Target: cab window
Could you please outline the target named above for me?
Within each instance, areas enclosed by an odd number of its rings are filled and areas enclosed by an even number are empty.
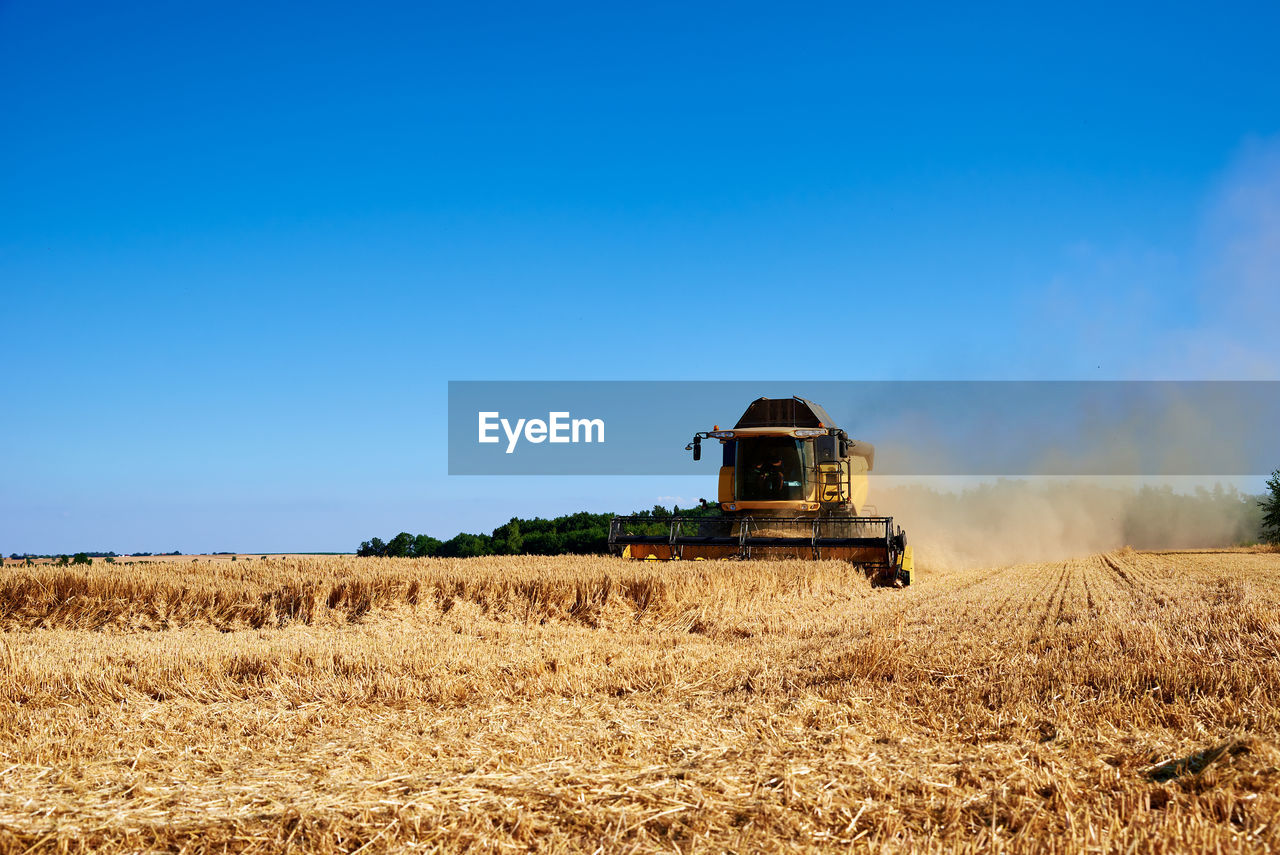
[[[757,437],[737,440],[735,476],[736,483],[735,498],[741,501],[804,501],[804,476],[807,442],[788,437]]]

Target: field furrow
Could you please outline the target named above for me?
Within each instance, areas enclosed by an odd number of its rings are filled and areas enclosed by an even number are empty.
[[[289,559],[238,567],[160,564],[113,569],[4,568],[0,585],[0,851],[389,851],[401,849],[775,851],[869,848],[921,851],[1165,852],[1172,840],[1189,849],[1260,852],[1280,842],[1280,553],[1244,552],[1158,554],[1122,551],[1055,562],[944,572],[924,568],[908,590],[872,589],[858,570],[838,562],[629,563],[607,558]]]

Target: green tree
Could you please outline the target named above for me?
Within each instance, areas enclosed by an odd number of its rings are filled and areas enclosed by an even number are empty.
[[[1269,495],[1264,495],[1258,503],[1262,510],[1261,533],[1262,539],[1268,543],[1275,544],[1280,543],[1280,469],[1272,472],[1270,479],[1266,483]]]
[[[459,534],[442,544],[439,554],[444,557],[475,557],[492,554],[491,542],[489,536],[464,533]]]
[[[602,553],[606,551],[608,546],[608,528],[604,526],[595,526],[597,527],[575,529],[565,532],[563,536],[563,549],[570,554],[587,554]]]
[[[558,555],[564,553],[564,536],[555,532],[540,532],[524,537],[524,553],[539,555]]]
[[[400,532],[387,544],[384,554],[388,557],[411,557],[414,542],[414,536],[406,532]]]
[[[442,542],[436,538],[428,536],[424,534],[419,534],[414,539],[411,553],[413,557],[432,557],[438,554],[441,546]]]
[[[519,518],[512,518],[508,523],[495,529],[492,534],[493,549],[496,554],[520,554],[523,550],[524,537],[521,531],[521,526]]]

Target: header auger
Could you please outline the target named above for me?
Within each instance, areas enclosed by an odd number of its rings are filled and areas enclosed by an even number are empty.
[[[699,431],[686,448],[700,460],[703,440],[719,440],[724,459],[719,471],[718,496],[720,515],[663,519],[648,517],[616,517],[612,522],[608,544],[615,553],[631,559],[670,560],[782,558],[841,559],[864,566],[875,585],[910,585],[913,568],[912,552],[901,529],[894,527],[892,517],[864,516],[868,473],[874,465],[874,446],[853,439],[817,404],[797,397],[788,399],[760,398],[752,402],[732,430]]]

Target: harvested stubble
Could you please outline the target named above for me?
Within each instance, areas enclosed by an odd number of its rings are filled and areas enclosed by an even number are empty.
[[[602,558],[435,560],[284,559],[251,564],[5,568],[0,590],[0,851],[378,851],[411,848],[471,849],[747,851],[858,847],[924,850],[1163,851],[1268,849],[1280,841],[1280,555],[1259,552],[1146,554],[1124,551],[1059,563],[929,574],[905,591],[872,590],[856,570],[837,562],[637,564]]]

